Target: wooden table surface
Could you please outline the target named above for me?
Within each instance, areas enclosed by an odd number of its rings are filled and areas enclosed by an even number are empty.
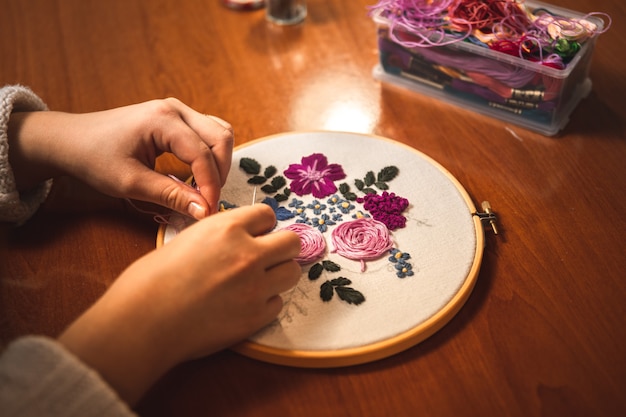
[[[622,0],[556,0],[552,3],[583,12],[604,11],[613,18],[613,27],[599,37],[590,71],[593,89],[577,108],[565,130],[555,138],[544,136],[378,82],[371,73],[378,60],[375,26],[366,13],[373,0],[309,0],[309,14],[304,24],[283,28],[266,24],[263,10],[239,12],[224,8],[218,0],[29,0],[3,0],[0,12],[0,84],[28,84],[54,111],[89,112],[172,95],[202,112],[218,115],[234,125],[237,145],[270,134],[300,130],[342,130],[385,136],[407,144],[437,160],[461,182],[477,204],[488,199],[499,217],[500,235],[486,234],[486,249],[476,287],[460,313],[439,332],[413,348],[378,362],[338,369],[299,369],[262,363],[227,351],[177,367],[160,381],[141,402],[137,411],[146,416],[626,416],[626,255],[623,242],[626,236],[626,59],[626,6]],[[0,340],[3,344],[21,334],[36,333],[54,336],[94,301],[129,263],[154,248],[158,224],[126,203],[98,194],[75,179],[59,178],[46,205],[25,226],[13,230],[3,225],[0,294]],[[190,171],[167,155],[159,160],[158,169],[184,177]]]

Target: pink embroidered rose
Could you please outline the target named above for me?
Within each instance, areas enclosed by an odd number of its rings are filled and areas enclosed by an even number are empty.
[[[285,230],[289,230],[297,233],[300,238],[301,248],[299,255],[294,259],[301,265],[303,265],[311,263],[321,258],[324,254],[326,248],[326,244],[323,235],[317,229],[302,223],[294,223],[282,229]]]
[[[390,236],[387,226],[381,222],[370,218],[361,218],[356,220],[342,223],[334,229],[331,236],[332,242],[334,247],[331,252],[335,252],[343,257],[361,262],[361,272],[365,271],[365,261],[376,259],[380,257],[393,247],[393,242]]]
[[[347,177],[341,166],[337,164],[329,164],[325,155],[317,153],[315,153],[301,159],[301,164],[292,164],[284,171],[284,175],[293,181],[290,184],[290,190],[300,196],[311,194],[317,198],[322,198],[331,195],[337,191],[334,181]]]

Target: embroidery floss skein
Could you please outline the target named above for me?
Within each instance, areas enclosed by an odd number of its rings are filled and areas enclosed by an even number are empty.
[[[552,55],[556,54],[568,60],[575,54],[581,43],[606,31],[611,24],[610,16],[601,12],[592,12],[579,19],[552,15],[547,9],[533,9],[522,1],[514,0],[380,0],[370,8],[370,14],[383,16],[388,22],[390,39],[407,48],[418,47],[424,49],[465,41],[543,64],[545,56],[554,61]],[[588,19],[592,17],[602,17],[609,23],[602,29]]]
[[[334,248],[330,251],[349,259],[360,261],[361,265],[361,273],[366,270],[365,261],[377,259],[393,247],[393,242],[389,234],[389,231],[385,224],[371,218],[362,218],[356,220],[342,223],[333,230],[331,238]]]

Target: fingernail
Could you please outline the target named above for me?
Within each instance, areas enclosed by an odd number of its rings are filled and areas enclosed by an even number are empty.
[[[188,211],[189,215],[198,220],[202,219],[202,218],[206,217],[206,211],[202,206],[195,202],[191,202],[188,207]]]

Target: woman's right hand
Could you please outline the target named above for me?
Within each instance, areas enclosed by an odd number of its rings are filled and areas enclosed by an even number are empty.
[[[190,226],[165,245],[133,263],[118,279],[97,303],[66,330],[59,340],[85,362],[100,372],[127,402],[134,403],[153,382],[171,367],[183,361],[213,353],[241,341],[273,320],[283,307],[279,294],[293,287],[301,275],[301,267],[293,260],[300,252],[300,241],[296,233],[285,231],[266,233],[274,227],[276,220],[271,208],[263,204],[239,208],[209,217]]]

